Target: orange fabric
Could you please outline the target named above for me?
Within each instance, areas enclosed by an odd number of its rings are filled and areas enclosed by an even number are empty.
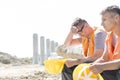
[[[84,51],[84,56],[88,57],[93,55],[94,53],[94,35],[97,28],[94,28],[94,30],[92,34],[90,39],[89,40],[88,42],[88,38],[84,37],[82,39],[82,43]]]
[[[120,34],[118,37],[117,41],[115,45],[115,46],[114,48],[112,44],[113,38],[113,33],[111,32],[109,33],[108,34],[108,35],[106,39],[106,43],[108,48],[108,54],[109,62],[111,60],[120,59]]]

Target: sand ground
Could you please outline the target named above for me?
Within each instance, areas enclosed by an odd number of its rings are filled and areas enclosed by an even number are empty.
[[[0,80],[60,80],[60,76],[61,77],[59,73],[59,75],[55,75],[47,73],[47,72],[44,67],[45,66],[41,66],[37,64],[38,65],[13,65],[15,66],[11,65],[0,66]]]

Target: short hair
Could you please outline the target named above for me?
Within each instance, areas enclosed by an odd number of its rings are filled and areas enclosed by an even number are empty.
[[[75,27],[83,23],[83,22],[87,23],[87,21],[83,19],[77,17],[73,23],[72,22],[72,26],[76,26]]]
[[[109,5],[106,9],[101,12],[101,15],[103,15],[107,12],[116,14],[120,15],[120,8],[118,6],[114,5],[110,6]]]

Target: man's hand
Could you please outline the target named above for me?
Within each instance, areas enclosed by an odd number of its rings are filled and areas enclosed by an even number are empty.
[[[67,59],[65,63],[67,67],[72,67],[81,63],[81,60],[79,59],[68,59],[68,61]]]
[[[67,59],[65,63],[67,67],[71,67],[78,64],[75,63],[77,63],[77,59],[68,59],[68,61]]]
[[[104,71],[104,65],[101,63],[96,63],[92,64],[89,68],[94,74],[98,74]]]
[[[77,34],[78,30],[78,28],[74,26],[71,27],[71,31],[73,34]]]

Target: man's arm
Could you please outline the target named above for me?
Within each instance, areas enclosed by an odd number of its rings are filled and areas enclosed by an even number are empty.
[[[66,63],[67,66],[70,67],[74,65],[76,65],[87,62],[92,62],[96,60],[101,57],[104,51],[105,43],[106,33],[104,32],[98,32],[97,34],[96,32],[95,41],[95,48],[94,55],[90,57],[79,59],[68,60]],[[74,63],[71,63],[72,62]]]
[[[115,70],[120,68],[120,59],[115,60],[106,62],[98,63],[93,63],[89,68],[93,73],[98,74],[106,70]],[[113,65],[114,65],[114,66],[113,67]]]
[[[100,31],[96,33],[94,43],[94,47],[95,51],[94,49],[94,55],[90,57],[84,58],[86,59],[82,61],[85,62],[92,62],[96,60],[101,57],[104,51],[105,47],[105,45],[106,33],[102,31]]]
[[[102,64],[104,68],[102,69],[107,70],[115,70],[120,68],[120,59],[116,60],[115,60],[107,62],[102,63]],[[114,66],[113,67],[113,65],[114,65]]]
[[[94,55],[90,57],[84,58],[82,61],[82,63],[87,62],[93,62],[102,56],[102,55],[104,51],[103,49],[97,49],[94,53]]]
[[[101,49],[102,50],[97,50],[95,54],[93,56],[85,58],[77,59],[71,59],[67,61],[66,62],[67,67],[71,67],[72,66],[82,64],[80,63],[92,62],[96,60],[102,56],[103,50]],[[71,64],[71,62],[72,62],[72,63]]]
[[[96,63],[100,63],[105,62],[109,60],[108,55],[108,48],[106,46],[102,56],[95,61],[93,62]]]
[[[73,39],[73,37],[76,33],[76,29],[75,29],[72,27],[67,37],[66,38],[65,42],[64,43],[65,46],[75,46],[81,44],[82,39],[80,38]]]

